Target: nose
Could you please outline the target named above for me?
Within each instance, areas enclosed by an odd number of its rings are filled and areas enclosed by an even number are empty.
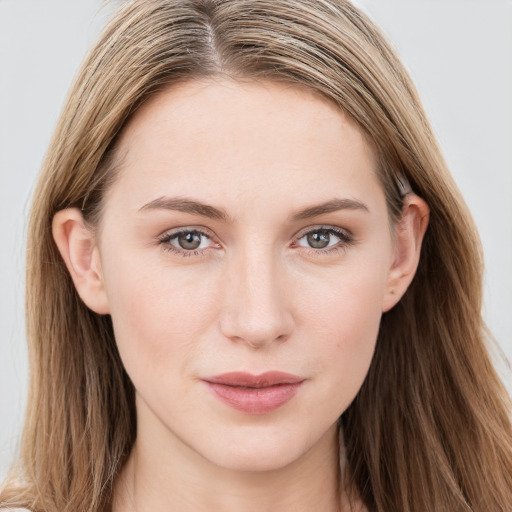
[[[244,343],[255,349],[259,349],[276,342],[282,342],[288,339],[294,328],[294,322],[292,312],[290,308],[290,298],[286,291],[286,278],[276,259],[272,257],[271,251],[261,251],[255,252],[248,251],[239,255],[226,270],[226,277],[224,284],[223,305],[220,320],[220,329],[225,336],[235,342]]]

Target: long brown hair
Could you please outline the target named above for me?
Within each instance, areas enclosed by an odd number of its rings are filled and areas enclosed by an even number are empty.
[[[482,258],[478,236],[466,207],[448,171],[411,80],[376,25],[346,0],[132,0],[122,4],[85,62],[70,95],[50,147],[36,189],[30,219],[27,254],[27,317],[31,375],[30,396],[19,461],[0,493],[0,506],[25,506],[35,511],[72,512],[109,510],[114,481],[136,438],[134,390],[117,353],[110,317],[94,314],[80,300],[52,238],[51,224],[55,212],[68,206],[80,207],[92,226],[100,219],[103,195],[115,178],[115,142],[131,115],[152,95],[176,82],[212,75],[283,81],[318,91],[352,117],[378,149],[380,176],[392,220],[399,217],[403,202],[396,179],[403,175],[430,207],[431,216],[416,277],[399,304],[383,316],[374,358],[360,393],[341,417],[347,459],[344,485],[349,492],[360,497],[370,512],[506,511],[512,505],[512,434],[509,398],[489,359],[486,330],[481,318]]]

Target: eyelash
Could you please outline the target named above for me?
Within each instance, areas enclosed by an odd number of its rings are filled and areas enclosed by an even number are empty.
[[[330,226],[319,226],[314,228],[309,228],[294,237],[294,241],[292,243],[292,247],[300,247],[309,254],[318,257],[336,254],[342,251],[344,252],[347,248],[355,243],[353,236],[345,230]],[[181,235],[190,234],[196,234],[211,239],[211,235],[200,229],[184,229],[165,233],[158,238],[158,242],[163,248],[166,251],[181,257],[201,257],[205,256],[208,249],[199,249],[192,250],[180,249],[169,243]],[[314,249],[316,248],[295,245],[299,242],[298,241],[309,234],[321,231],[326,232],[327,234],[335,236],[341,240],[335,245],[327,248]]]

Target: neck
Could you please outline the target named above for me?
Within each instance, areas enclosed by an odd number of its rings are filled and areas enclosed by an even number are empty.
[[[158,510],[162,512],[203,512],[214,510],[218,512],[270,512],[288,510],[296,512],[310,512],[320,510],[324,512],[340,512],[340,471],[337,427],[334,425],[315,446],[300,458],[287,466],[269,471],[243,471],[226,469],[210,462],[184,444],[171,438],[165,447],[149,441],[148,432],[138,431],[138,439],[116,484],[113,507],[113,512],[140,512],[146,510]]]

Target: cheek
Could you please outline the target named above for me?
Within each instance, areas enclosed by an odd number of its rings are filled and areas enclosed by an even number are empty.
[[[324,392],[335,401],[337,410],[342,411],[346,409],[359,390],[366,376],[373,356],[381,318],[382,300],[385,288],[385,274],[376,267],[341,273],[336,278],[320,286],[318,282],[313,286],[308,287],[308,292],[298,295],[301,299],[300,309],[304,330],[303,342],[308,348],[318,365],[315,371],[321,380]]]
[[[147,261],[134,258],[117,262],[109,268],[107,288],[116,340],[123,362],[130,377],[135,381],[149,372],[154,378],[160,372],[165,373],[171,369],[179,373],[187,372],[188,363],[193,361],[196,352],[200,348],[190,340],[201,340],[215,318],[215,296],[214,283],[196,276],[191,277],[192,268],[178,271],[164,267],[160,264],[148,265]]]
[[[382,310],[382,303],[386,288],[387,274],[385,264],[378,260],[374,261],[368,258],[361,257],[358,261],[348,261],[347,265],[316,274],[303,272],[300,278],[295,279],[296,284],[292,295],[297,304],[301,316],[305,317],[310,325],[314,325],[322,331],[335,335],[342,335],[340,342],[344,341],[349,344],[359,345],[368,337],[368,332],[374,332],[379,323]]]

